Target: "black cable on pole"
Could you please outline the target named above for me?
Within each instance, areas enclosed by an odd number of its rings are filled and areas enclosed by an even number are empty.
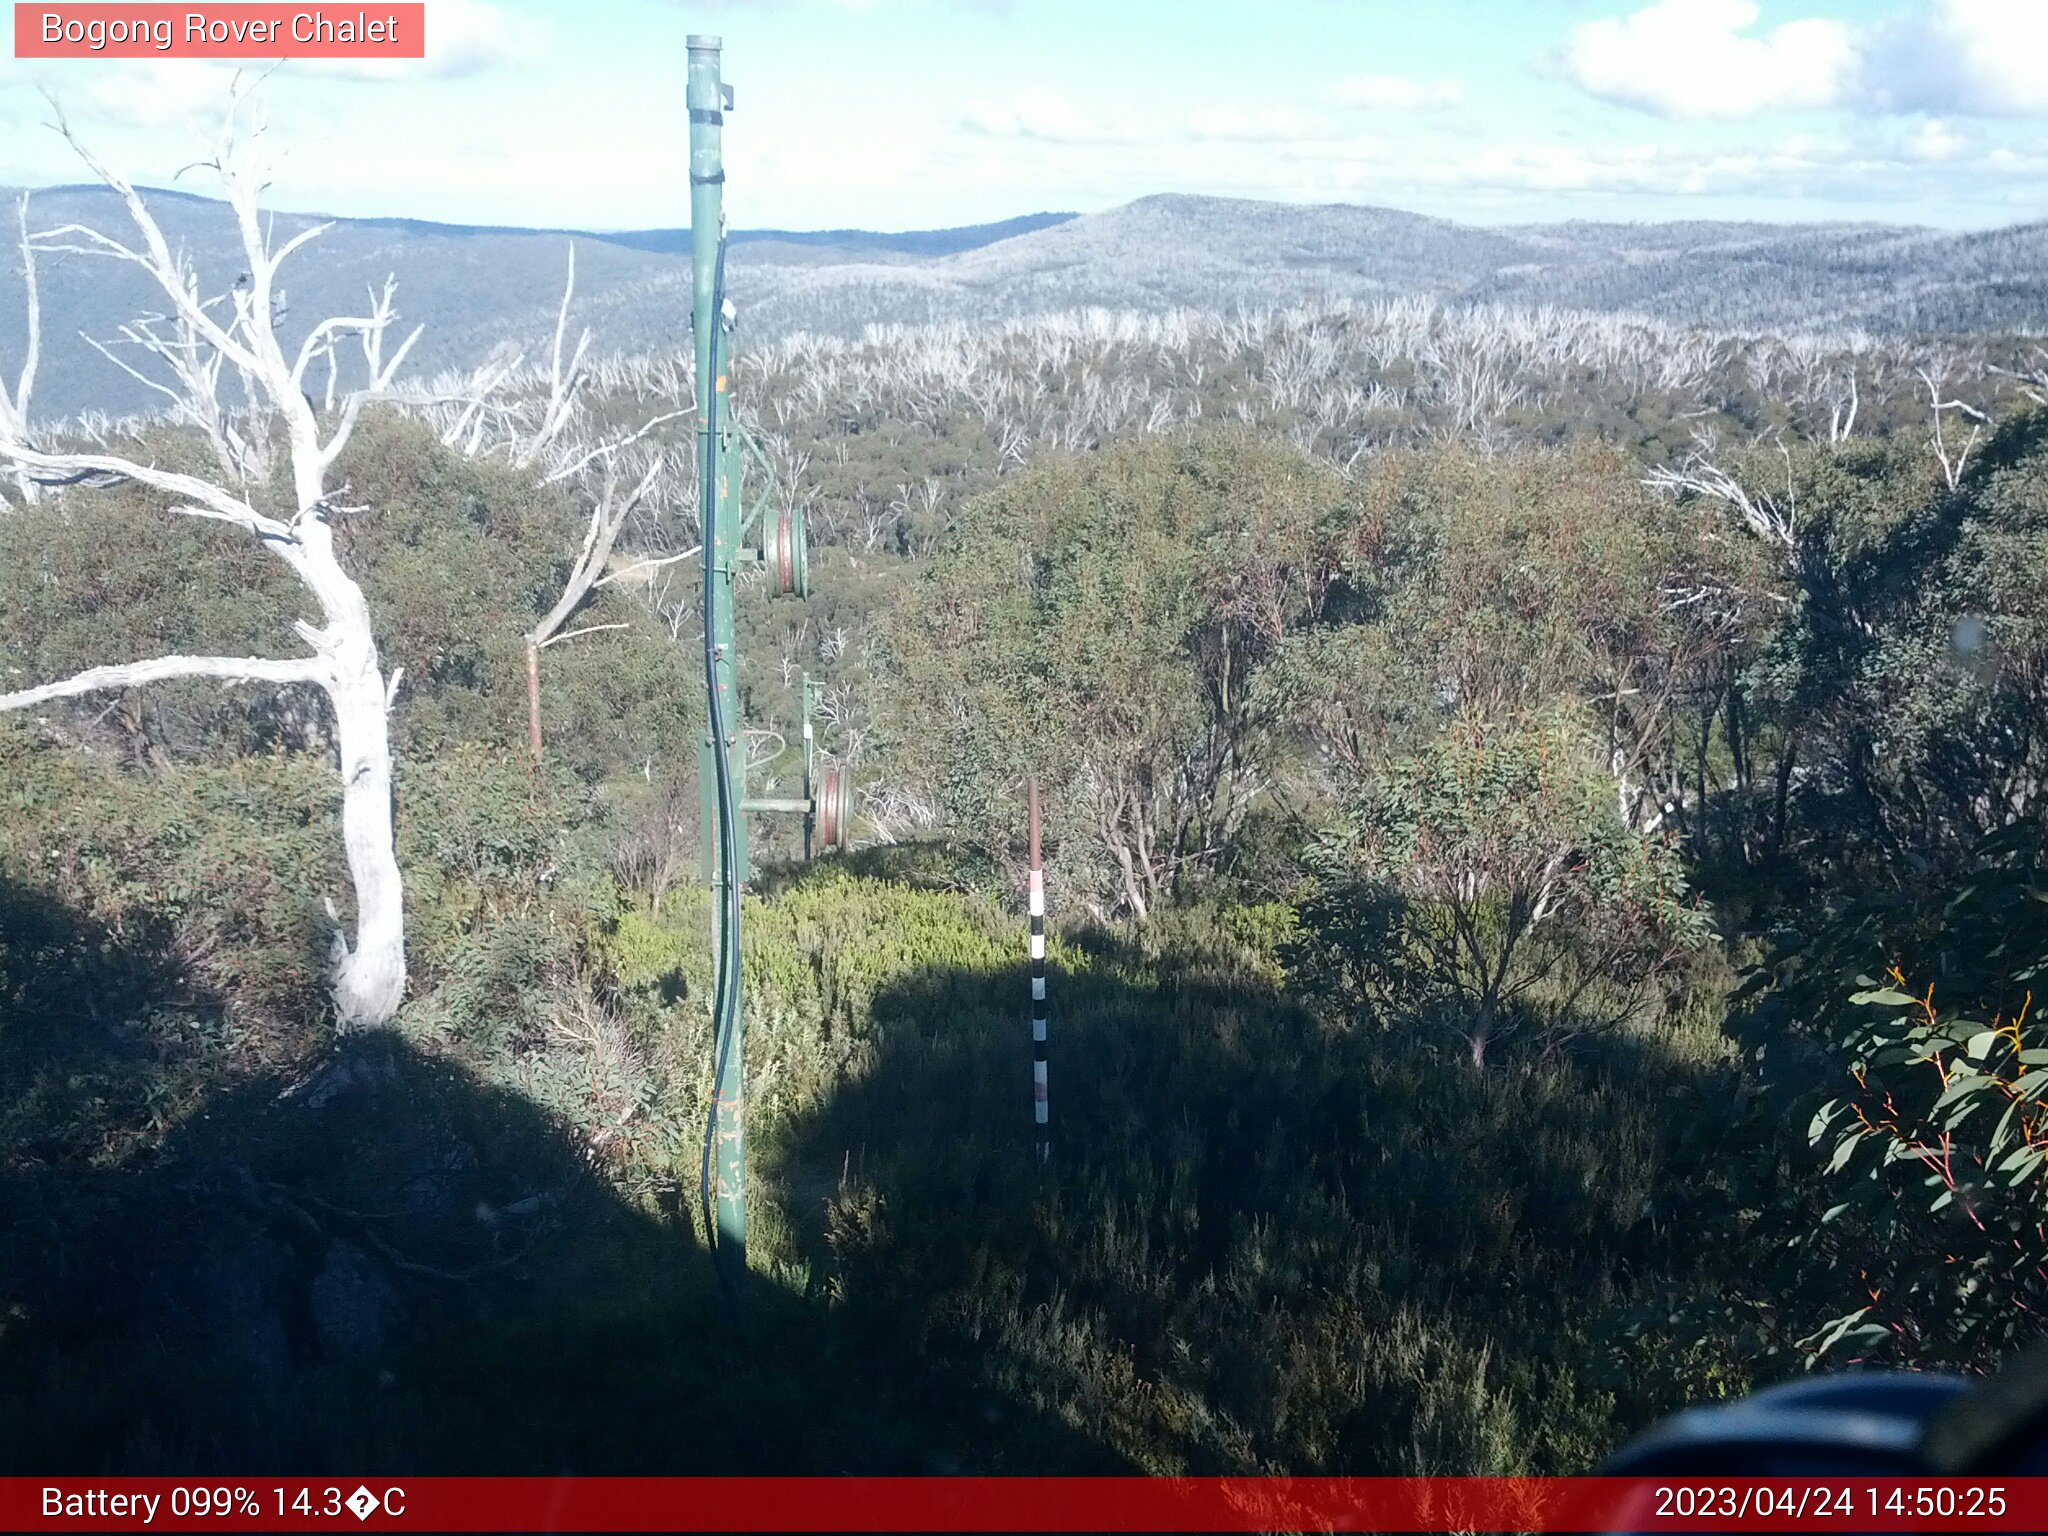
[[[718,914],[721,928],[713,998],[714,1056],[713,1090],[707,1112],[700,1181],[708,1243],[717,1251],[716,1201],[712,1175],[719,1099],[739,1000],[738,942],[740,910],[736,825],[738,809],[731,777],[723,702],[718,683],[718,651],[713,622],[715,584],[721,579],[717,550],[718,482],[718,392],[725,285],[726,237],[721,228],[711,298],[711,379],[697,381],[699,390],[708,392],[705,441],[700,464],[701,526],[705,576],[703,606],[707,699],[707,725],[712,741],[718,826],[717,863],[723,911]],[[716,1265],[728,1304],[738,1304],[723,1262]]]

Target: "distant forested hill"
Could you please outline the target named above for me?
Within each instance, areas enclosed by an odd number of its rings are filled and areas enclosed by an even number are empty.
[[[1239,310],[1312,298],[1417,295],[1453,302],[1568,307],[1734,330],[1845,331],[1914,336],[2032,329],[2048,309],[2048,225],[1959,234],[1881,225],[1590,224],[1478,228],[1383,208],[1158,195],[1095,215],[1037,214],[990,225],[892,234],[853,230],[735,232],[731,286],[748,339],[761,342],[804,331],[854,336],[870,325],[949,321],[984,324],[1068,308]],[[682,229],[593,233],[464,226],[396,219],[342,219],[288,271],[286,331],[353,306],[366,285],[396,274],[404,319],[427,327],[415,357],[423,371],[469,366],[506,340],[534,350],[551,330],[570,239],[578,245],[578,323],[592,326],[599,352],[666,349],[687,332],[689,273]],[[153,397],[80,338],[112,339],[120,322],[153,306],[133,275],[79,255],[50,255],[43,270],[46,359],[35,402],[40,417],[147,408]],[[183,193],[149,192],[169,235],[191,251],[208,285],[227,290],[240,268],[221,205]],[[69,186],[34,193],[30,212],[36,228],[83,222],[118,234],[125,220],[111,193]],[[22,324],[18,262],[10,243],[0,262],[0,355],[18,355]],[[279,214],[281,234],[304,227],[309,216]]]

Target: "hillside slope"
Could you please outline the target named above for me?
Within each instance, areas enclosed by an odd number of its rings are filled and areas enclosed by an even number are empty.
[[[1480,228],[1379,207],[1293,205],[1179,195],[1150,197],[1091,216],[1035,215],[991,225],[911,233],[754,231],[735,234],[731,287],[748,338],[765,341],[803,330],[852,335],[873,324],[986,323],[1072,307],[1238,309],[1323,296],[1394,296],[1645,313],[1669,321],[1732,329],[1961,333],[2030,328],[2048,309],[2048,224],[1960,234],[1879,225],[1589,224]],[[426,325],[415,361],[425,371],[472,364],[507,338],[534,349],[551,330],[568,242],[578,244],[578,316],[608,352],[671,347],[688,331],[689,272],[680,229],[593,233],[447,225],[399,219],[340,219],[288,273],[286,330],[351,306],[366,285],[396,274],[404,320]],[[43,418],[145,408],[153,397],[84,344],[79,333],[109,339],[120,322],[153,306],[135,273],[80,255],[51,255],[43,272],[47,351],[36,407]],[[168,235],[192,253],[209,289],[226,290],[241,267],[222,205],[184,193],[151,192]],[[34,193],[32,222],[43,228],[78,222],[117,232],[125,219],[110,193],[74,186]],[[0,265],[0,358],[20,355],[19,267],[11,251]],[[306,215],[279,214],[281,235],[312,222]]]

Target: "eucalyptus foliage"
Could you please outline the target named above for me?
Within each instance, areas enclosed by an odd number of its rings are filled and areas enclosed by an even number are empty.
[[[1318,618],[1331,595],[1336,537],[1352,519],[1345,480],[1297,451],[1240,433],[1210,434],[1123,443],[1092,457],[1050,458],[968,505],[952,542],[903,593],[886,631],[893,670],[883,718],[895,771],[930,788],[958,837],[1005,854],[1021,834],[1020,781],[1034,771],[1049,784],[1057,891],[1142,915],[1165,894],[1218,865],[1273,775],[1269,745],[1285,725],[1280,698],[1258,687],[1259,674],[1288,634]]]
[[[2048,994],[2048,895],[2039,828],[2020,824],[1977,845],[1971,871],[1953,884],[1864,897],[1784,946],[1752,986],[1768,984],[1747,1027],[1753,1039],[1818,1043],[1831,1059],[1800,1111],[1807,1139],[1821,1159],[1818,1218],[1789,1235],[1794,1272],[1831,1287],[1848,1308],[1800,1343],[1824,1357],[1969,1364],[1993,1359],[2048,1330],[2048,1038],[2037,1015],[2037,993]]]

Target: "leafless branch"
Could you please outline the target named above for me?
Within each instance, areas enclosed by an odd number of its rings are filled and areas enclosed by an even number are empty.
[[[286,659],[172,655],[139,662],[93,668],[64,680],[0,695],[0,711],[13,711],[64,698],[178,678],[213,677],[229,682],[320,683],[327,679],[326,662],[318,657]]]
[[[1678,466],[1657,466],[1646,478],[1646,485],[1673,495],[1699,497],[1733,508],[1752,534],[1788,549],[1795,547],[1798,529],[1797,504],[1789,452],[1780,448],[1785,455],[1786,488],[1783,494],[1750,490],[1715,461],[1711,442],[1700,438],[1694,450]]]
[[[608,573],[591,584],[593,590],[604,587],[614,581],[631,577],[640,572],[653,570],[695,557],[701,552],[701,544],[671,555],[639,561]]]
[[[537,649],[545,649],[556,644],[585,635],[604,631],[624,629],[630,627],[626,622],[609,623],[587,626],[555,635],[539,643]]]
[[[1931,445],[1941,468],[1947,488],[1952,492],[1958,488],[1983,426],[1989,420],[1984,414],[1959,399],[1941,399],[1942,387],[1947,369],[1946,360],[1937,360],[1933,365],[1915,370],[1927,390],[1932,419]],[[1958,449],[1952,449],[1945,435],[1943,413],[1948,411],[1958,412],[1972,423],[1967,440]]]
[[[10,459],[32,476],[53,484],[82,472],[106,475],[147,485],[198,505],[178,505],[170,509],[181,514],[213,518],[242,526],[264,538],[288,543],[297,542],[291,526],[259,513],[244,500],[204,480],[116,455],[87,453],[47,453],[0,440],[0,455]]]
[[[23,267],[26,315],[26,326],[23,359],[14,388],[10,391],[4,379],[0,379],[0,438],[27,442],[30,426],[31,397],[40,354],[40,308],[35,250],[28,229],[29,192],[23,191],[16,205],[20,253]],[[36,484],[24,474],[17,472],[15,479],[23,500],[33,502],[39,493]]]

